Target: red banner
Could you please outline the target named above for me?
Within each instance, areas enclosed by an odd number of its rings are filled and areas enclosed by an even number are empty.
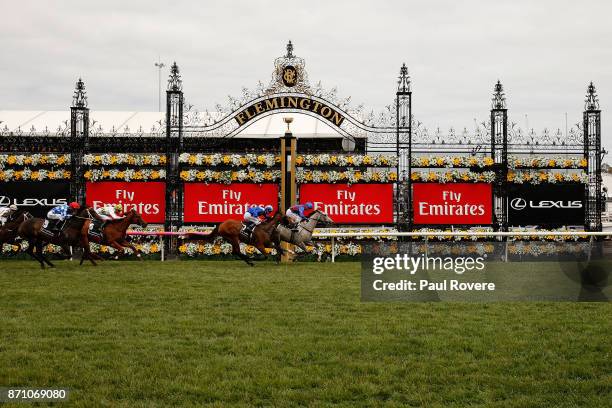
[[[445,184],[423,183],[413,183],[413,207],[415,224],[492,224],[492,189],[491,184],[481,183],[451,183]]]
[[[335,223],[342,224],[372,224],[393,223],[393,184],[320,184],[304,184],[300,186],[300,204],[310,201],[314,204],[314,208],[322,211],[332,218]]]
[[[228,185],[224,184],[184,183],[184,222],[206,222],[211,223],[222,222],[228,219],[241,219],[245,211],[252,205],[273,205],[274,211],[278,211],[278,202],[279,186],[275,184],[243,184],[237,183]]]
[[[165,220],[165,182],[86,182],[86,201],[87,205],[98,208],[108,204],[119,204],[123,205],[124,211],[136,210],[147,223],[163,223]]]

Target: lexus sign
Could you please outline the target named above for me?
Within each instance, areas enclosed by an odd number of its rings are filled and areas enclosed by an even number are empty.
[[[302,184],[300,188],[300,203],[312,202],[315,210],[321,210],[331,217],[336,224],[376,224],[393,223],[393,184]]]
[[[66,181],[21,181],[17,182],[0,182],[0,206],[8,206],[12,204],[16,205],[21,209],[30,212],[33,216],[42,218],[46,217],[47,212],[52,208],[59,205],[66,204],[70,201],[70,183]]]
[[[574,184],[566,185],[545,184],[535,185],[511,185],[508,195],[508,218],[509,224],[514,226],[529,225],[547,225],[551,226],[572,225],[580,225],[584,224],[585,213],[584,204],[585,190],[583,185]]]

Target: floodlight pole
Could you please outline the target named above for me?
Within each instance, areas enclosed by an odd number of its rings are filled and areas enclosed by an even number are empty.
[[[158,68],[158,111],[161,112],[161,71],[164,66],[165,68],[165,64],[161,61],[159,57],[158,58],[159,62],[155,62],[154,66]]]

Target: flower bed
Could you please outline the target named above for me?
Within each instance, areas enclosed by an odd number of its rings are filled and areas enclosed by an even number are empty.
[[[250,154],[243,155],[237,154],[230,154],[232,155],[218,153],[214,154],[199,154],[183,153],[179,155],[179,163],[194,166],[229,166],[236,167],[257,166],[274,167],[280,163],[280,156],[272,154],[260,154],[262,155]]]
[[[308,170],[298,169],[296,172],[296,179],[298,183],[357,183],[380,182],[388,182],[397,181],[397,174],[395,171],[387,170],[375,170],[357,171],[353,170],[339,171],[330,171]]]
[[[414,167],[426,167],[439,168],[460,167],[464,168],[471,167],[484,168],[492,166],[495,163],[491,157],[460,156],[418,156],[411,158],[411,165]]]
[[[327,166],[350,167],[356,166],[385,167],[395,167],[397,164],[397,157],[389,155],[359,155],[361,154],[345,155],[317,154],[311,155],[298,155],[296,158],[296,166],[308,167],[321,166]]]

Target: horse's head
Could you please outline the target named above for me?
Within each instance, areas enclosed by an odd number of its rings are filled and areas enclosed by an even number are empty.
[[[314,214],[309,217],[316,220],[318,224],[330,225],[334,223],[332,219],[325,213],[320,210],[315,210]]]

